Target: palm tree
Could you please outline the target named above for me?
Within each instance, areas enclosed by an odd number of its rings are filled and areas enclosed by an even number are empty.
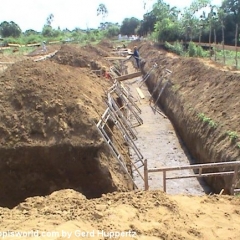
[[[103,3],[99,4],[99,5],[97,9],[97,16],[101,15],[103,20],[108,14],[108,11],[105,5],[106,4],[101,4]]]

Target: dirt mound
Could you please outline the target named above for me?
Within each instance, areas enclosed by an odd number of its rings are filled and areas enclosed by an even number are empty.
[[[79,46],[73,45],[62,45],[62,47],[52,59],[56,62],[61,64],[68,65],[76,67],[82,67],[87,68],[87,67],[93,70],[97,70],[100,69],[104,65],[108,66],[110,64],[103,58],[109,56],[107,52],[96,46],[88,45],[80,48]]]
[[[66,139],[88,135],[88,139],[82,140],[88,142],[93,141],[96,137],[88,133],[88,127],[92,128],[93,122],[98,116],[97,111],[101,113],[104,109],[104,93],[103,89],[109,86],[106,81],[95,77],[87,69],[72,68],[68,66],[60,66],[56,63],[49,61],[35,63],[29,60],[17,63],[7,69],[0,77],[0,87],[2,104],[1,105],[2,116],[1,117],[1,133],[3,137],[0,144],[14,145],[18,143],[25,142],[37,143],[39,141],[47,143],[64,142]],[[92,86],[96,87],[95,91],[92,91]]]
[[[0,75],[0,94],[1,98],[0,113],[0,154],[1,158],[0,167],[0,206],[12,207],[30,196],[46,195],[56,190],[71,188],[79,191],[89,198],[99,197],[104,193],[131,188],[128,181],[104,144],[98,132],[95,124],[106,109],[104,89],[109,88],[110,84],[105,78],[99,78],[87,68],[78,68],[67,65],[62,65],[50,60],[37,62],[26,60],[12,65]]]
[[[61,45],[57,44],[53,44],[55,45],[47,45],[46,48],[46,52],[44,51],[42,46],[36,47],[34,47],[36,48],[25,56],[27,56],[31,57],[45,55],[51,53],[60,49]]]
[[[58,239],[68,233],[72,240],[81,236],[84,238],[83,234],[92,234],[86,239],[110,239],[110,231],[114,235],[117,240],[122,233],[121,239],[142,239],[146,240],[165,239],[193,239],[235,239],[239,238],[239,234],[238,227],[240,223],[239,217],[240,209],[240,202],[238,198],[219,196],[206,196],[202,197],[182,196],[168,196],[159,191],[143,192],[114,193],[105,195],[99,199],[86,200],[81,194],[71,190],[65,190],[52,193],[51,196],[30,198],[13,209],[9,210],[0,208],[1,219],[1,232],[12,230],[23,233],[31,230],[30,234],[38,234],[41,236],[47,232],[56,234],[51,239]]]
[[[103,48],[107,51],[112,50],[114,46],[114,45],[111,41],[104,39],[105,40],[101,40],[97,45],[99,47]]]

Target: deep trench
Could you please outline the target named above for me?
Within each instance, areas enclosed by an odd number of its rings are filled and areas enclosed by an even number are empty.
[[[205,146],[205,139],[201,138],[194,132],[190,130],[187,122],[182,113],[183,109],[181,101],[175,93],[171,91],[171,81],[164,90],[157,104],[159,107],[170,120],[179,138],[187,152],[191,160],[190,164],[194,164],[209,163],[210,156],[208,151],[206,151]],[[224,194],[230,194],[230,191],[232,183],[232,176],[215,176],[213,177],[203,178],[205,179],[200,178],[200,180],[203,184],[203,185],[207,184],[206,188],[208,192],[211,188],[210,192],[218,194],[224,189]],[[156,86],[157,81],[157,77],[155,74],[151,74],[146,83],[148,90],[155,100],[158,97],[156,92],[152,94]],[[215,169],[210,168],[203,170],[203,173],[214,172],[219,170]],[[145,66],[142,70],[145,75],[149,69]],[[160,90],[163,86],[163,83],[159,87]]]
[[[69,144],[64,145],[44,146],[27,146],[15,148],[3,149],[0,150],[1,161],[0,164],[0,206],[5,207],[12,208],[25,200],[26,198],[36,196],[44,196],[61,189],[73,189],[85,195],[87,199],[101,197],[102,194],[116,191],[117,189],[113,182],[110,174],[108,168],[101,164],[99,158],[102,151],[102,148],[98,146],[88,146],[84,147],[78,146],[73,146]]]

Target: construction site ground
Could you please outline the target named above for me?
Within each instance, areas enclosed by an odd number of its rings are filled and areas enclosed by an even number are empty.
[[[240,200],[239,196],[217,195],[204,195],[198,180],[177,180],[167,184],[167,194],[161,191],[161,175],[154,174],[150,176],[150,191],[133,190],[120,166],[111,155],[106,145],[97,131],[95,123],[99,120],[106,108],[106,91],[113,84],[110,80],[98,75],[95,70],[110,66],[105,57],[109,57],[113,47],[111,42],[103,41],[97,45],[81,47],[74,45],[63,45],[48,47],[49,53],[58,50],[53,57],[40,61],[33,61],[42,55],[37,48],[37,57],[34,50],[31,55],[21,56],[16,53],[0,56],[0,62],[17,62],[13,64],[2,64],[0,76],[0,223],[0,238],[11,239],[139,239],[147,240],[164,239],[187,239],[240,239],[239,227],[240,221]],[[179,77],[179,83],[175,82],[175,90],[188,100],[189,108],[199,107],[200,112],[206,113],[215,120],[214,115],[220,121],[223,128],[239,132],[239,116],[237,96],[239,88],[239,74],[214,65],[213,71],[210,62],[205,63],[199,68],[198,59],[182,59],[158,49],[154,49],[151,44],[145,43],[140,51],[148,64],[153,64],[159,57],[165,59],[166,67],[179,66],[185,69],[191,64],[191,70],[182,72],[176,68],[176,73]],[[148,116],[152,110],[149,105],[147,88],[143,85],[142,89],[146,99],[140,100],[143,121],[150,124],[143,132],[144,124],[136,128],[138,134],[138,146],[146,159],[153,160],[150,167],[175,166],[186,164],[191,159],[183,147],[183,142],[179,138],[169,120],[158,113]],[[198,83],[196,78],[189,77],[197,72],[199,79],[207,68],[214,72],[211,85],[208,81]],[[235,142],[229,142],[227,137],[222,139],[227,153],[239,157]],[[120,134],[112,127],[117,139],[121,142]],[[136,98],[135,85],[131,84],[132,91]],[[219,80],[228,78],[229,84]],[[200,96],[197,103],[196,96]]]
[[[148,167],[151,168],[174,167],[188,165],[192,162],[191,158],[187,150],[181,140],[177,135],[170,121],[159,106],[154,104],[154,101],[151,96],[146,85],[143,82],[144,77],[139,77],[124,81],[124,84],[129,90],[141,110],[141,114],[139,115],[143,121],[142,125],[135,127],[137,138],[135,142],[136,146],[140,149],[144,159],[146,159],[148,163]],[[211,189],[206,184],[203,179],[198,179],[195,178],[191,179],[183,179],[167,180],[167,194],[179,194],[202,195],[211,193]],[[149,177],[149,189],[154,190],[160,189],[163,190],[163,176],[162,171],[158,173],[152,173]],[[184,170],[177,172],[172,171],[168,173],[168,177],[184,176],[193,174],[193,170]],[[144,183],[137,171],[133,171],[134,180],[140,189],[144,189]],[[138,157],[130,147],[130,155],[134,162],[138,162]],[[144,168],[139,166],[143,164],[139,162],[135,165],[139,167],[139,170],[142,176],[144,175]],[[134,68],[130,62],[128,69],[130,72],[134,72]],[[143,94],[144,99],[140,97],[136,89],[139,88]]]

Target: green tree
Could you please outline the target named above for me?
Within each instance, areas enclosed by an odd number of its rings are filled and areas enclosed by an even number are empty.
[[[106,37],[111,38],[115,36],[118,36],[119,32],[120,34],[120,30],[119,26],[115,25],[111,25],[113,26],[109,26],[106,30],[106,35],[105,33]]]
[[[45,25],[42,30],[42,35],[45,37],[52,37],[56,38],[57,37],[60,35],[61,35],[62,32],[60,30],[56,30],[54,29],[50,26],[49,25]]]
[[[97,9],[97,16],[102,16],[102,19],[105,19],[108,14],[108,11],[106,6],[104,5],[106,4],[101,4],[103,3],[99,4],[98,8]]]
[[[222,42],[221,40],[222,45],[223,55],[223,61],[225,65],[225,30],[224,32],[225,28],[225,21],[226,15],[222,8],[218,8],[218,21],[220,22],[222,35]]]
[[[39,32],[36,31],[32,29],[29,29],[25,31],[24,34],[26,36],[35,35],[39,35]]]
[[[208,3],[209,5],[210,0],[194,0],[189,7],[190,8],[185,8],[182,14],[180,19],[181,23],[181,30],[184,36],[185,36],[185,40],[188,41],[188,40],[192,41],[194,37],[198,35],[200,40],[202,33],[202,29],[204,25],[205,16],[203,13],[200,19],[201,23],[196,15],[201,9],[207,7]],[[200,33],[199,31],[200,29]]]
[[[143,19],[140,23],[139,27],[137,31],[138,35],[144,36],[154,31],[154,25],[155,25],[157,20],[156,16],[153,12],[152,10],[151,12],[144,14]]]
[[[179,35],[179,24],[178,20],[179,10],[175,7],[170,7],[170,5],[161,0],[158,0],[153,6],[152,14],[154,14],[156,21],[154,25],[154,30],[153,37],[159,41],[170,41],[177,40]]]
[[[22,32],[20,28],[15,22],[11,21],[9,22],[5,21],[0,24],[0,35],[3,37],[18,37],[20,36]]]
[[[52,37],[53,33],[53,30],[51,26],[47,25],[45,25],[42,30],[42,35],[45,37]]]
[[[140,24],[140,20],[137,19],[137,18],[131,17],[133,18],[126,18],[124,19],[120,28],[120,33],[123,35],[132,35],[136,33],[136,31],[135,31]]]
[[[233,17],[235,24],[235,41],[234,39],[236,50],[236,54],[235,58],[236,62],[236,67],[238,63],[237,60],[237,49],[239,34],[238,35],[239,30],[240,18],[240,0],[224,0],[222,4],[222,8],[228,13],[231,15],[233,15]]]
[[[179,35],[179,29],[178,22],[175,22],[168,18],[164,18],[161,22],[159,20],[155,25],[155,32],[154,34],[158,41],[162,42],[169,41],[174,41],[178,39]]]
[[[47,17],[46,21],[46,25],[51,26],[54,19],[54,15],[52,13]]]

